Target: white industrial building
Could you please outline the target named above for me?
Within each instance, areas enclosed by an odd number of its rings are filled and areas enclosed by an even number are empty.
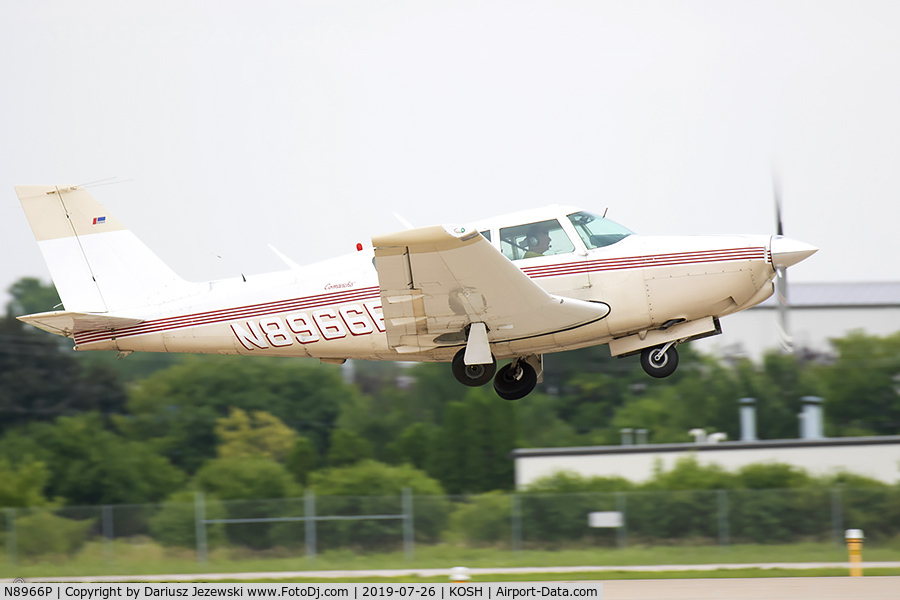
[[[760,463],[783,463],[802,468],[812,475],[827,475],[842,471],[865,476],[892,484],[900,482],[900,436],[880,436],[875,437],[775,440],[748,442],[686,443],[532,449],[518,449],[514,451],[516,489],[522,489],[539,479],[561,471],[570,472],[583,476],[621,477],[637,483],[651,479],[658,464],[663,470],[671,470],[678,458],[692,453],[702,465],[716,464],[730,471],[734,471],[745,465]]]

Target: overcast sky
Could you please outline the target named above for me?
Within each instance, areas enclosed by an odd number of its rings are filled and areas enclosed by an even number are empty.
[[[786,234],[821,247],[820,253],[791,270],[792,281],[900,281],[900,3],[869,1],[553,1],[337,0],[274,2],[153,2],[3,2],[0,6],[0,224],[0,289],[23,276],[49,277],[13,189],[14,184],[79,184],[116,176],[122,183],[92,188],[93,194],[187,279],[208,279],[283,268],[268,242],[301,264],[349,252],[372,235],[402,228],[393,211],[417,225],[461,222],[557,202],[602,212],[641,234],[773,233],[772,165],[782,181]]]

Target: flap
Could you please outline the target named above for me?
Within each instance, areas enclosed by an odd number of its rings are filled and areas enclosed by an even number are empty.
[[[415,352],[443,346],[463,345],[466,341],[465,328],[472,323],[483,322],[487,327],[489,341],[493,343],[550,334],[595,322],[610,313],[607,305],[550,295],[520,270],[476,230],[468,227],[435,226],[373,237],[373,242],[387,336],[389,345],[399,352]]]
[[[66,311],[54,311],[50,312],[40,313],[17,317],[19,320],[54,334],[72,338],[73,334],[91,331],[120,329],[142,323],[142,319],[107,316],[98,314],[70,312]]]

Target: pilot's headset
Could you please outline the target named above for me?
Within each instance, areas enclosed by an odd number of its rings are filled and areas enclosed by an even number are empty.
[[[528,232],[525,241],[526,247],[531,248],[537,246],[540,242],[537,236],[541,233],[545,233],[549,236],[549,231],[544,231],[536,227],[532,227]]]

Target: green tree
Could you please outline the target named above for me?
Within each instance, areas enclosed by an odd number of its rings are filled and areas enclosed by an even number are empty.
[[[694,454],[689,454],[676,459],[675,463],[670,470],[664,470],[661,465],[657,465],[652,479],[645,483],[642,487],[648,490],[708,490],[729,489],[737,487],[737,481],[734,474],[715,464],[704,465],[699,462]]]
[[[162,499],[184,484],[184,474],[146,444],[126,439],[104,428],[100,414],[90,413],[73,417],[61,417],[52,423],[34,423],[9,432],[0,441],[0,455],[5,456],[11,461],[24,461],[30,456],[43,463],[50,473],[43,493],[50,498],[62,497],[67,504],[86,505],[147,503]]]
[[[421,470],[425,470],[429,461],[429,456],[437,430],[436,425],[429,423],[413,423],[403,430],[394,442],[390,446],[390,454],[400,463],[407,463]]]
[[[197,547],[196,533],[197,533],[195,498],[195,492],[183,490],[168,496],[157,511],[149,520],[149,529],[153,538],[166,546],[178,546],[192,549]],[[205,496],[204,501],[205,518],[211,520],[220,520],[226,518],[226,513],[222,502],[212,496]],[[205,524],[207,545],[211,548],[224,544],[225,539],[225,527],[220,523]]]
[[[404,488],[410,490],[414,503],[415,535],[417,540],[430,543],[436,542],[445,527],[449,512],[449,503],[439,482],[408,465],[392,466],[370,460],[363,460],[350,466],[324,469],[311,474],[309,485],[316,493],[319,514],[356,516],[367,515],[401,514],[403,509],[401,494]],[[376,549],[397,549],[403,538],[403,524],[399,520],[332,521],[319,524],[320,538],[325,547],[348,546]]]
[[[613,476],[606,477],[602,476],[592,476],[588,477],[579,475],[573,472],[559,471],[551,475],[538,479],[527,487],[527,492],[538,494],[569,494],[593,492],[604,492],[627,491],[636,489],[637,485],[623,477]]]
[[[232,406],[247,411],[266,411],[277,417],[288,427],[313,441],[320,456],[327,450],[328,435],[338,416],[341,402],[347,397],[359,394],[356,389],[343,383],[338,368],[305,361],[242,357],[189,357],[185,362],[154,374],[138,383],[129,393],[128,408],[132,416],[117,421],[122,430],[133,438],[150,442],[174,463],[193,473],[203,462],[216,456],[218,441],[215,431],[216,420],[226,416]]]
[[[332,467],[340,467],[349,466],[367,458],[372,458],[373,453],[372,446],[366,439],[350,431],[343,429],[337,429],[332,432],[331,441],[327,458],[328,465]]]
[[[866,434],[891,435],[900,433],[900,332],[885,337],[871,336],[859,332],[831,341],[837,352],[837,357],[833,365],[821,370],[825,388],[822,394],[825,398],[825,411],[828,427],[834,434],[853,435]]]
[[[809,487],[814,481],[804,469],[784,463],[756,463],[743,466],[736,473],[736,486],[748,489],[785,489]]]
[[[261,457],[233,457],[210,460],[195,475],[195,482],[201,490],[223,500],[273,499],[297,496],[302,492],[285,467],[269,459]]]
[[[296,434],[275,416],[265,411],[254,411],[251,415],[238,408],[232,408],[228,416],[217,419],[215,431],[221,442],[218,448],[219,458],[239,458],[256,456],[270,459],[283,463],[294,445]]]
[[[360,496],[399,495],[404,488],[409,488],[414,494],[429,495],[444,495],[444,490],[440,483],[423,472],[408,465],[394,466],[370,460],[364,460],[352,465],[342,467],[322,469],[311,474],[309,486],[320,496]]]
[[[0,507],[38,507],[47,505],[48,501],[43,494],[51,474],[45,464],[34,460],[29,456],[17,465],[13,466],[6,457],[0,456]]]
[[[16,518],[15,524],[17,536],[17,552],[26,557],[30,558],[48,554],[57,556],[65,554],[71,555],[82,548],[95,524],[95,520],[74,520],[61,517],[46,509],[38,509],[27,512],[24,516]]]
[[[447,536],[451,542],[462,541],[469,545],[483,545],[494,546],[499,542],[511,539],[512,508],[512,502],[509,494],[501,491],[492,491],[467,498],[465,502],[458,504],[451,516]]]
[[[605,424],[603,428],[587,430],[586,435],[577,433],[575,425],[560,418],[560,406],[565,400],[560,397],[536,392],[528,396],[527,401],[514,403],[513,410],[518,436],[515,446],[526,448],[574,446],[606,443],[602,436],[609,424]],[[614,439],[608,442],[613,443]]]
[[[112,371],[101,367],[83,368],[67,350],[63,350],[54,337],[24,324],[11,317],[0,319],[0,431],[17,425],[35,421],[50,421],[62,415],[74,415],[87,411],[96,411],[104,415],[117,414],[124,410],[125,392]]]
[[[296,436],[294,443],[285,461],[285,467],[292,475],[298,483],[304,486],[307,484],[309,475],[317,468],[318,462],[318,458],[315,447],[311,441],[307,438],[302,436]]]
[[[513,403],[498,400],[492,393],[480,388],[471,388],[462,402],[451,402],[446,405],[442,424],[440,429],[433,438],[427,472],[439,480],[449,493],[476,493],[499,489],[511,489],[514,485],[512,462],[509,457],[515,445],[516,434]]]
[[[459,400],[467,391],[453,377],[447,364],[423,363],[397,369],[381,369],[382,375],[378,385],[373,385],[372,372],[374,368],[363,362],[356,361],[356,371],[357,375],[369,373],[369,377],[357,376],[363,380],[360,384],[368,393],[346,398],[341,403],[341,413],[337,422],[338,428],[348,430],[369,441],[372,446],[372,457],[379,461],[397,464],[408,460],[396,442],[405,430],[416,424],[435,426],[441,421],[445,404],[452,400]],[[387,384],[386,373],[393,374],[391,385]]]
[[[228,519],[269,519],[275,517],[294,516],[302,507],[302,502],[287,500],[301,495],[301,488],[283,465],[262,457],[222,458],[209,461],[197,473],[194,480],[199,489],[213,498],[222,499]],[[271,548],[276,542],[272,522],[230,523],[226,525],[227,538],[232,542],[258,549]]]
[[[45,284],[35,277],[24,277],[13,283],[7,291],[12,298],[7,307],[7,315],[13,317],[56,310],[60,309],[61,302],[55,286],[51,284]]]

